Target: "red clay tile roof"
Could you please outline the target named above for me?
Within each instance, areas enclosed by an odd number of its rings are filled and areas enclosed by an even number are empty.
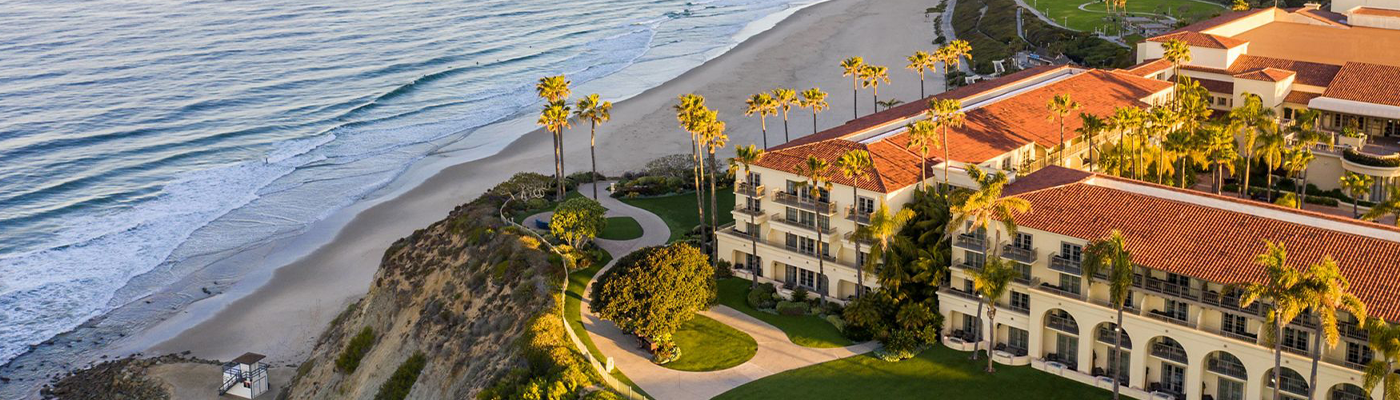
[[[1307,105],[1311,99],[1321,96],[1322,95],[1317,93],[1301,92],[1293,89],[1285,98],[1284,101],[1288,103]]]
[[[1369,7],[1358,7],[1350,11],[1353,14],[1385,17],[1400,18],[1400,11]]]
[[[1196,81],[1203,87],[1211,92],[1225,94],[1233,94],[1233,82],[1229,82],[1205,79],[1193,79]]]
[[[1253,70],[1234,75],[1235,78],[1270,82],[1280,82],[1296,74],[1292,71],[1285,70],[1269,67]]]
[[[1249,42],[1243,40],[1222,36],[1189,31],[1181,31],[1183,32],[1170,33],[1148,39],[1148,41],[1157,42],[1164,42],[1175,39],[1183,41],[1191,46],[1221,49],[1227,49],[1237,47],[1245,44]]]
[[[1169,32],[1163,36],[1181,32],[1198,32],[1229,23],[1242,18],[1254,15],[1261,12],[1272,11],[1272,8],[1260,8],[1251,10],[1227,12],[1218,16],[1195,23]]]
[[[1344,23],[1346,16],[1342,14],[1326,10],[1317,9],[1311,10],[1304,8],[1294,8],[1287,11],[1299,14],[1322,22],[1329,25],[1341,27],[1350,27]]]
[[[1384,65],[1354,62],[1350,62],[1343,66],[1338,74],[1325,91],[1323,96],[1332,98],[1396,106],[1400,106],[1400,67]]]
[[[1173,65],[1163,58],[1148,60],[1122,70],[1124,72],[1139,76],[1146,77],[1170,69]]]
[[[858,187],[862,189],[885,193],[915,184],[920,181],[920,157],[912,152],[901,147],[882,141],[864,144],[842,139],[833,139],[776,150],[766,154],[757,165],[767,168],[796,173],[798,165],[803,164],[810,155],[828,161],[831,165],[828,175],[833,183],[848,186],[856,186],[853,178],[846,178],[835,165],[836,160],[847,151],[859,149],[867,151],[871,156],[874,165],[860,181]],[[927,165],[931,166],[936,164],[938,160],[930,160]]]
[[[1296,83],[1315,86],[1326,86],[1330,83],[1340,70],[1341,66],[1326,64],[1250,55],[1240,55],[1229,68],[1230,74],[1237,74],[1259,69],[1272,68],[1296,72],[1298,76],[1294,79]]]
[[[1264,239],[1286,243],[1290,263],[1301,269],[1329,255],[1336,259],[1353,292],[1366,304],[1371,315],[1392,321],[1400,321],[1400,259],[1400,242],[1317,226],[1207,205],[1220,200],[1311,218],[1319,218],[1361,228],[1400,232],[1393,227],[1244,200],[1100,175],[1078,180],[1070,179],[1073,175],[1053,165],[1014,182],[1007,188],[1008,193],[1031,202],[1032,211],[1016,216],[1019,226],[1089,240],[1105,237],[1112,229],[1121,230],[1126,238],[1135,263],[1146,267],[1219,283],[1263,282],[1264,270],[1252,260],[1265,251]],[[1187,201],[1156,196],[1134,190],[1108,187],[1103,184],[1130,184],[1152,190],[1164,190],[1194,196],[1201,201]]]

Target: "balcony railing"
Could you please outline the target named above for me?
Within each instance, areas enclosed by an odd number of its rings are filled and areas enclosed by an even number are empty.
[[[872,212],[861,210],[856,206],[846,207],[847,213],[847,219],[861,224],[869,224]]]
[[[758,198],[763,196],[765,191],[765,185],[754,185],[750,183],[739,183],[735,188],[736,193],[750,197]]]
[[[1150,354],[1155,357],[1184,364],[1187,364],[1189,360],[1185,352],[1182,348],[1176,346],[1172,346],[1166,343],[1159,342],[1152,345]]]
[[[980,270],[983,266],[979,264],[975,264],[968,260],[964,258],[965,259],[958,259],[954,265],[955,267],[967,270]]]
[[[730,227],[730,228],[722,230],[722,232],[747,240],[755,240],[759,239],[756,234],[752,234],[750,233],[737,230],[738,229],[734,227]]]
[[[837,207],[835,203],[821,200],[786,192],[774,192],[774,200],[779,203],[808,210],[825,215],[836,215]]]
[[[1199,300],[1201,297],[1200,289],[1178,284],[1155,278],[1149,276],[1144,281],[1142,288],[1148,291],[1165,296],[1190,300]]]
[[[1340,334],[1344,337],[1353,339],[1365,342],[1369,340],[1369,335],[1368,331],[1364,329],[1357,324],[1353,323],[1338,323],[1337,326]]]
[[[1046,327],[1070,334],[1078,335],[1079,331],[1076,322],[1069,318],[1054,314],[1049,314],[1046,319]]]
[[[1082,276],[1083,272],[1082,267],[1082,261],[1078,261],[1063,257],[1062,255],[1056,254],[1051,257],[1051,269],[1069,274]]]
[[[986,238],[977,236],[970,234],[964,233],[959,235],[954,239],[954,244],[959,247],[975,251],[981,252],[985,250],[985,246]]]
[[[970,300],[975,301],[980,301],[979,296],[976,294],[957,289],[947,285],[940,286],[939,292],[948,294]]]
[[[1117,334],[1106,325],[1102,325],[1097,329],[1096,338],[1099,342],[1107,344],[1110,346],[1114,346],[1117,342]],[[1130,337],[1125,333],[1123,337],[1122,349],[1132,349],[1132,343]]]
[[[1263,316],[1259,302],[1252,303],[1249,307],[1240,307],[1239,296],[1222,296],[1219,292],[1207,291],[1201,295],[1201,302],[1206,305],[1259,317]]]
[[[764,216],[764,211],[759,207],[746,207],[737,207],[733,210],[738,213],[757,217]]]
[[[1285,378],[1288,376],[1284,375],[1285,377],[1282,383],[1279,387],[1280,390],[1296,395],[1305,397],[1308,396],[1308,385],[1306,381]],[[1266,387],[1270,389],[1275,387],[1271,373],[1267,379],[1266,377]]]
[[[1151,310],[1146,314],[1150,317],[1163,321],[1183,326],[1195,328],[1188,320],[1175,315],[1166,313],[1159,310]]]
[[[999,307],[1004,309],[1024,315],[1029,315],[1030,310],[1028,306],[1019,306],[1009,303]]]
[[[815,221],[795,221],[787,219],[785,215],[781,214],[774,214],[770,219],[772,222],[784,225],[803,229],[815,232],[820,231],[821,233],[829,235],[834,234],[835,230],[831,226],[819,227]]]
[[[1048,283],[1039,281],[1039,279],[1032,279],[1031,285],[1039,290],[1060,296],[1082,301],[1085,298],[1079,293],[1073,292]]]
[[[1003,246],[1003,256],[1013,260],[1028,264],[1034,264],[1038,259],[1038,249],[1026,249],[1009,244]]]
[[[1232,361],[1228,361],[1215,357],[1213,357],[1207,360],[1207,370],[1217,374],[1241,380],[1248,380],[1248,375],[1244,366],[1238,362]]]
[[[784,244],[784,248],[789,251],[808,256],[816,257],[816,253],[813,250],[801,248],[797,246]],[[830,255],[823,255],[821,258],[827,261],[834,262],[836,261],[836,258]]]

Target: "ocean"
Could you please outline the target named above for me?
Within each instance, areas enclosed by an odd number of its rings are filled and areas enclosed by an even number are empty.
[[[150,323],[136,320],[66,344],[70,351],[43,350],[56,335],[74,332],[171,284],[196,277],[216,286],[240,278],[246,270],[199,274],[208,265],[246,249],[305,233],[311,224],[355,203],[376,199],[415,162],[446,146],[469,147],[479,129],[536,112],[533,82],[540,76],[567,73],[579,94],[597,92],[613,102],[641,93],[717,56],[797,9],[821,0],[437,0],[383,1],[24,0],[8,2],[0,16],[0,362],[1,398],[28,396],[43,377],[86,361],[103,344]],[[205,296],[196,295],[159,305],[167,314]],[[484,146],[470,157],[484,157],[503,147]]]

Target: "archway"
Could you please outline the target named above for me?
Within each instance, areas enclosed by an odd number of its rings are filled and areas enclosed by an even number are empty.
[[[1248,380],[1248,373],[1242,361],[1231,353],[1224,351],[1214,351],[1207,355],[1205,361],[1206,366],[1203,381],[1206,393],[1211,394],[1215,400],[1244,400],[1245,386]]]
[[[1281,371],[1280,378],[1281,384],[1278,385],[1283,398],[1293,400],[1303,400],[1307,398],[1309,386],[1307,380],[1300,374],[1292,369],[1284,366]],[[1265,372],[1264,380],[1264,393],[1271,393],[1275,385],[1274,380],[1274,372],[1272,368]]]
[[[1079,325],[1073,316],[1061,309],[1051,309],[1045,314],[1043,326],[1042,345],[1043,352],[1042,357],[1046,360],[1063,364],[1069,369],[1076,369],[1080,361],[1078,357],[1079,349]]]
[[[1148,383],[1148,391],[1166,393],[1174,396],[1179,399],[1184,399],[1186,386],[1185,373],[1189,358],[1183,346],[1174,339],[1164,336],[1158,336],[1149,341]]]
[[[1130,353],[1133,346],[1132,339],[1126,331],[1121,332],[1122,336],[1121,350],[1115,355],[1115,345],[1119,337],[1116,323],[1111,322],[1102,322],[1094,329],[1094,356],[1093,375],[1098,376],[1116,377],[1121,384],[1128,384],[1131,373]]]
[[[1329,400],[1370,400],[1370,396],[1360,387],[1353,384],[1345,383],[1340,383],[1332,387],[1328,392],[1326,399]]]

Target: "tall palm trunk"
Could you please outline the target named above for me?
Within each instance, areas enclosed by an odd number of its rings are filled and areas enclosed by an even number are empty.
[[[1302,182],[1298,188],[1299,193],[1298,198],[1299,199],[1298,206],[1299,209],[1303,209],[1303,208],[1306,203],[1307,195],[1306,188],[1308,184],[1307,169],[1303,169]]]
[[[704,203],[704,192],[701,180],[704,175],[704,170],[700,154],[700,144],[695,135],[692,135],[692,147],[694,166],[693,170],[697,201],[697,210],[698,220],[703,224],[705,220]],[[702,247],[706,246],[707,239],[702,237],[701,242]],[[707,255],[709,250],[706,250]]]
[[[993,342],[995,339],[996,334],[995,329],[995,324],[996,308],[994,305],[988,307],[987,314],[988,314],[990,334],[987,339],[987,345],[988,352],[986,372],[989,373],[994,373],[995,369],[993,365],[993,358],[990,352],[994,346]],[[992,300],[994,303],[995,299]]]
[[[557,166],[560,187],[559,191],[560,195],[560,200],[561,202],[564,198],[566,190],[565,186],[566,178],[564,152],[564,139],[562,135],[563,129],[557,134],[559,137],[557,142],[558,146],[556,150],[558,157],[558,168]]]
[[[1311,370],[1309,382],[1308,397],[1309,400],[1314,400],[1315,396],[1320,356],[1321,358],[1322,332],[1322,326],[1320,317],[1319,322],[1315,325],[1313,335],[1313,345],[1311,351]]]
[[[1064,164],[1065,153],[1066,151],[1064,133],[1064,118],[1062,115],[1060,118],[1059,151],[1058,161],[1058,165],[1062,167],[1066,164]]]
[[[1240,188],[1240,193],[1242,197],[1248,197],[1248,189],[1252,164],[1252,149],[1248,149],[1247,153],[1245,157],[1243,177]],[[1268,188],[1271,192],[1272,187]],[[1271,193],[1267,194],[1271,196]]]
[[[784,111],[783,119],[784,133],[785,143],[790,141],[790,134],[789,129],[788,116],[786,111]]]
[[[1276,327],[1275,331],[1276,335],[1274,339],[1274,349],[1275,363],[1273,371],[1273,400],[1280,400],[1281,376],[1281,358],[1282,350],[1281,346],[1283,331],[1283,325],[1278,323],[1277,316],[1275,323]]]
[[[1117,308],[1117,320],[1115,328],[1116,334],[1114,349],[1114,353],[1111,355],[1110,360],[1114,368],[1112,375],[1114,385],[1113,390],[1113,399],[1118,400],[1120,396],[1120,386],[1119,377],[1121,376],[1124,366],[1120,365],[1121,355],[1121,347],[1123,331],[1122,327],[1123,319],[1123,305],[1119,304]]]
[[[860,298],[864,291],[863,279],[865,272],[863,263],[858,262],[856,266],[857,274],[857,279],[856,298]],[[857,261],[860,261],[861,248],[860,237],[857,233],[860,227],[858,220],[856,223],[857,231],[852,231],[852,240],[855,244],[855,250],[857,257]],[[858,205],[858,190],[854,184],[852,185],[853,201],[852,212],[859,212]]]
[[[1091,132],[1088,136],[1089,144],[1088,154],[1089,158],[1089,171],[1094,173],[1095,169],[1095,160],[1094,153],[1097,149],[1096,148],[1094,139],[1095,133]]]
[[[813,115],[813,134],[817,133],[818,131],[818,117],[816,112],[814,110]]]
[[[853,78],[853,119],[858,118],[858,91],[859,87],[858,86],[858,82],[854,76]]]
[[[764,148],[766,151],[769,147],[766,135],[766,117],[760,111],[761,129],[763,138]]]
[[[973,360],[978,360],[978,349],[980,345],[982,337],[982,330],[980,324],[982,320],[983,308],[985,305],[985,299],[980,296],[979,297],[977,316],[976,320],[979,325],[974,332],[974,341],[973,339],[974,347],[970,359]]]
[[[1120,127],[1119,130],[1118,140],[1117,147],[1118,145],[1116,158],[1118,162],[1116,162],[1114,175],[1123,176],[1122,170],[1125,163],[1125,158],[1123,155],[1126,144],[1125,139],[1124,129]]]
[[[824,271],[824,263],[826,247],[823,240],[822,228],[818,219],[815,223],[817,228],[817,255],[819,267],[819,274],[816,282],[822,305],[825,306],[827,299],[827,287],[824,285],[826,277]]]
[[[598,196],[597,179],[598,175],[597,171],[596,154],[596,122],[590,122],[590,155],[592,166],[592,174],[589,179],[594,182],[593,189],[593,197],[595,201],[598,201]]]
[[[709,172],[710,188],[709,196],[710,202],[710,221],[707,239],[712,245],[709,253],[712,263],[718,263],[717,230],[717,202],[716,177],[715,172],[718,168],[715,157],[715,152],[712,147],[709,152],[710,174]]]
[[[1268,187],[1266,191],[1266,200],[1271,203],[1274,201],[1274,192],[1273,177],[1272,166],[1269,166],[1270,170],[1266,171],[1266,183]],[[1247,190],[1242,194],[1247,197],[1248,193]]]
[[[925,93],[925,83],[924,74],[922,70],[919,71],[920,85],[920,98],[922,99],[927,97]]]
[[[1180,169],[1178,172],[1178,186],[1184,189],[1186,180],[1185,179],[1186,173],[1185,175],[1186,169],[1186,161],[1187,161],[1186,157],[1181,157],[1180,163],[1181,165]]]
[[[750,265],[751,280],[751,290],[757,288],[759,276],[759,269],[762,265],[758,265],[759,261],[759,256],[757,256],[757,238],[758,232],[751,231],[747,233],[751,239],[752,250],[751,254],[754,260],[753,265]],[[750,228],[756,227],[756,218],[755,213],[750,210]]]
[[[879,105],[878,96],[878,86],[872,86],[873,100],[873,113],[877,113],[881,110],[878,109]]]
[[[563,201],[565,194],[565,185],[562,166],[562,154],[560,140],[560,135],[551,132],[553,136],[555,162],[556,186],[556,201]]]
[[[921,148],[921,158],[921,174],[920,187],[926,189],[927,185],[927,153],[926,148]],[[945,159],[945,163],[947,162]]]
[[[1223,163],[1217,162],[1214,177],[1215,182],[1214,187],[1214,193],[1218,195],[1222,193],[1223,183],[1223,177],[1224,173],[1223,168]]]

